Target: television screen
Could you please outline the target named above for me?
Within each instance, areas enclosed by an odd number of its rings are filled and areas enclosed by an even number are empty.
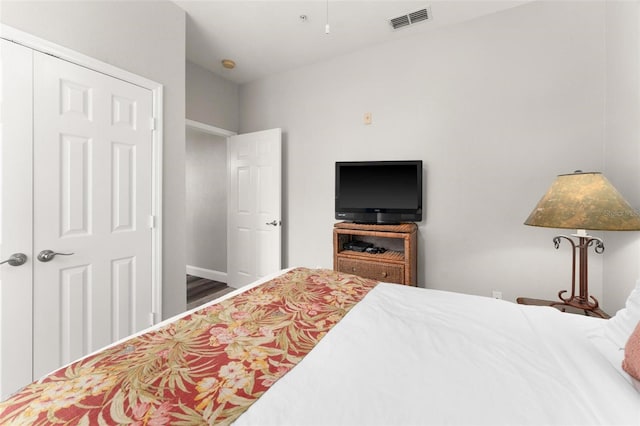
[[[403,221],[422,221],[422,161],[382,161],[378,162],[336,162],[336,188],[335,205],[336,219],[352,220],[357,222],[376,223],[395,223]]]

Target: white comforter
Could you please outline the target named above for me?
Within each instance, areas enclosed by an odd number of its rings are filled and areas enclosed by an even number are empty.
[[[562,313],[552,308],[524,306],[494,299],[381,283],[364,298],[318,345],[304,360],[270,389],[236,421],[237,425],[541,425],[640,424],[640,396],[631,385],[594,347],[586,337],[589,328],[598,327],[600,320]]]

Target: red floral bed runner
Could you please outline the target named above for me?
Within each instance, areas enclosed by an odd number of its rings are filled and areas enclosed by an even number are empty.
[[[63,368],[28,386],[0,405],[0,424],[113,424],[158,425],[229,424],[241,414],[275,382],[298,363],[342,317],[376,285],[375,281],[333,271],[298,268],[248,291],[180,318],[161,328],[134,338]]]

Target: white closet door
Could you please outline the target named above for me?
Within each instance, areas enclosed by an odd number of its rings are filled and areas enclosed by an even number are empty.
[[[60,254],[48,259],[34,260],[34,378],[149,325],[152,310],[151,245],[152,232],[150,228],[152,172],[152,93],[148,90],[50,56],[35,52],[34,60],[34,257],[46,249]]]
[[[0,39],[1,78],[0,87],[0,262],[9,259],[12,254],[21,253],[28,257],[25,264],[14,266],[6,262],[0,266],[0,399],[4,399],[29,381],[32,376],[32,259],[31,255],[32,235],[32,68],[33,54],[31,49]]]
[[[227,277],[229,286],[238,288],[266,275],[281,270],[281,129],[272,129],[263,131],[233,136],[229,137],[227,146],[229,170],[228,189],[228,245],[228,256]]]

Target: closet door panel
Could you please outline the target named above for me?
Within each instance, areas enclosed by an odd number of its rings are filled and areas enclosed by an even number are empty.
[[[8,260],[14,253],[21,253],[27,256],[26,263],[16,266],[6,263],[0,265],[0,400],[4,398],[32,380],[32,271],[33,263],[32,248],[32,68],[33,54],[31,49],[0,39],[1,80],[0,85],[0,127],[1,131],[0,154],[0,261]]]

